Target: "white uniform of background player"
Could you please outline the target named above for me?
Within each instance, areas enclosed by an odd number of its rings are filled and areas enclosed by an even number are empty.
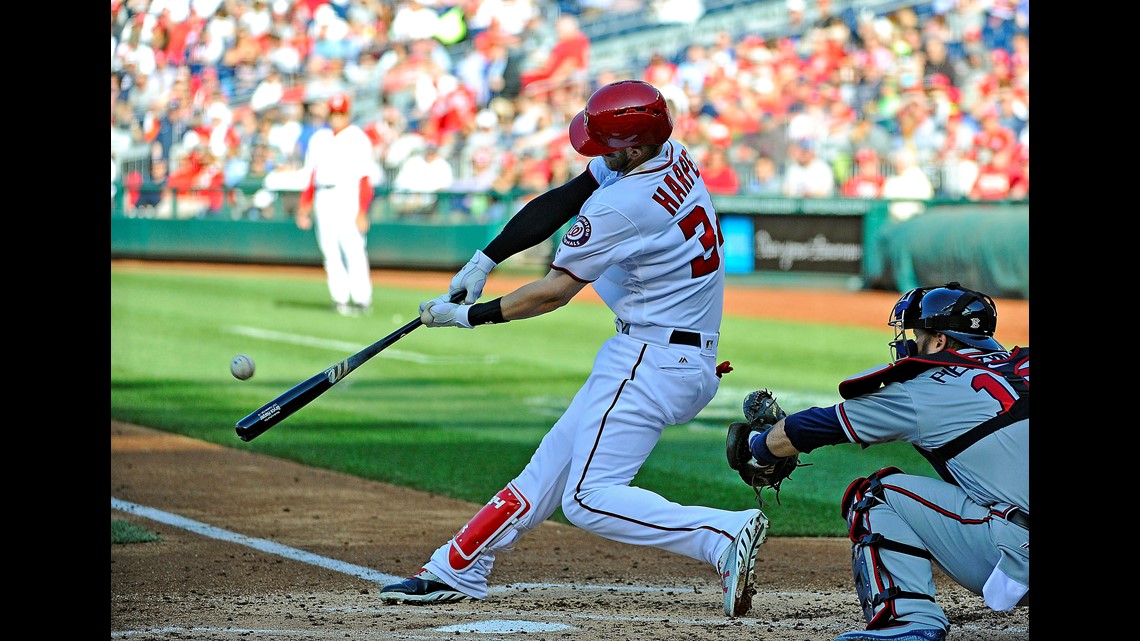
[[[577,526],[615,541],[652,546],[709,563],[722,575],[725,612],[731,616],[742,614],[752,604],[750,583],[756,552],[766,533],[767,518],[758,510],[733,511],[677,504],[649,490],[629,485],[668,425],[688,422],[714,397],[719,385],[717,355],[725,270],[719,222],[699,170],[686,148],[669,138],[673,125],[660,91],[641,81],[622,81],[599,89],[570,126],[570,140],[581,154],[595,157],[581,176],[537,199],[536,210],[522,210],[513,220],[544,216],[533,211],[580,212],[561,242],[547,276],[488,303],[455,305],[447,295],[420,305],[424,325],[471,327],[532,317],[558,309],[589,283],[615,314],[616,333],[602,345],[588,379],[538,447],[527,466],[411,578],[383,588],[381,598],[388,602],[440,602],[485,597],[496,552],[508,547],[561,507],[567,519]],[[544,239],[530,230],[537,226],[548,236],[570,216],[548,216],[538,224],[510,226],[455,277],[449,294],[466,289],[468,303],[479,297],[487,271],[523,244]]]
[[[317,241],[323,260],[329,291],[338,312],[345,314],[364,312],[370,309],[372,301],[372,285],[366,243],[370,222],[368,212],[380,174],[379,166],[373,158],[371,141],[361,128],[350,122],[350,100],[344,95],[336,95],[328,100],[329,126],[313,133],[307,148],[305,167],[310,177],[308,186],[302,194],[297,217],[297,227],[308,230],[312,225],[311,211],[315,212]]]

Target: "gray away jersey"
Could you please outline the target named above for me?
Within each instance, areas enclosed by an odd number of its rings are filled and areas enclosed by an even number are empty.
[[[862,445],[898,441],[908,442],[929,450],[936,449],[1007,409],[1018,396],[1008,381],[999,373],[977,368],[946,365],[928,369],[911,379],[886,385],[872,393],[851,398],[835,406],[837,417],[849,441]],[[1023,419],[989,434],[947,462],[947,468],[961,487],[978,503],[984,505],[1006,502],[1029,509],[1029,420]],[[973,349],[965,349],[958,353],[983,362],[1009,358],[1009,352],[983,352]],[[1028,383],[1028,361],[1023,376]]]

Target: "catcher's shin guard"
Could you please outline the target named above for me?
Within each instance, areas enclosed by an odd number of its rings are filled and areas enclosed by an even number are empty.
[[[934,602],[933,595],[902,590],[883,562],[881,551],[887,550],[925,559],[929,562],[931,556],[927,550],[887,539],[880,533],[872,532],[868,512],[874,505],[885,503],[883,496],[882,478],[902,471],[897,468],[887,467],[867,477],[857,479],[850,484],[845,492],[842,504],[842,513],[848,524],[849,537],[852,542],[852,569],[855,586],[868,630],[878,629],[893,623],[899,616],[895,603],[897,599],[923,599]]]
[[[457,571],[464,571],[480,556],[487,547],[506,534],[530,509],[531,505],[513,484],[508,484],[467,523],[458,531],[451,541],[448,558],[451,568]]]

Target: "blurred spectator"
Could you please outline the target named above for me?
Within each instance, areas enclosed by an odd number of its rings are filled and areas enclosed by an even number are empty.
[[[794,141],[789,150],[787,166],[784,171],[783,186],[783,195],[792,198],[804,197],[809,198],[829,197],[835,195],[835,176],[830,166],[815,154],[814,142],[804,139]]]
[[[769,155],[759,155],[753,162],[752,172],[746,181],[742,192],[749,195],[778,197],[782,195],[782,188],[783,180],[778,170],[778,166]]]
[[[969,194],[970,200],[1000,200],[1025,198],[1028,194],[1028,176],[1024,173],[1022,165],[1015,161],[1020,148],[1013,146],[1007,146],[988,153],[989,161],[980,166],[977,176]]]
[[[460,143],[460,138],[474,128],[474,122],[478,107],[471,91],[452,74],[442,74],[436,80],[436,97],[427,111],[425,122],[421,126],[426,130],[432,132],[433,141],[437,146],[451,142]]]
[[[692,43],[685,50],[684,58],[676,67],[676,83],[688,92],[702,92],[705,80],[709,72],[710,63],[706,47],[699,43]]]
[[[588,86],[587,72],[589,64],[590,40],[580,29],[578,19],[571,14],[563,14],[558,17],[555,25],[557,40],[548,54],[544,62],[539,68],[523,71],[521,75],[522,90],[540,95],[559,85],[568,83],[583,90]]]
[[[337,14],[330,4],[322,4],[315,9],[312,27],[313,43],[312,56],[317,56],[326,60],[336,60],[344,63],[349,60],[356,58],[360,50],[360,46],[349,38],[350,28],[347,22]]]
[[[114,153],[112,153],[111,158],[110,196],[111,198],[112,210],[115,205],[114,200],[118,192],[119,169],[118,162],[116,161]]]
[[[344,71],[345,78],[358,92],[374,92],[378,91],[383,81],[384,71],[378,64],[378,56],[376,52],[370,49],[362,49],[356,55],[354,59],[350,59],[346,64]]]
[[[165,218],[170,216],[170,203],[166,192],[168,177],[168,163],[166,159],[161,157],[153,157],[143,174],[137,192],[137,197],[132,204],[135,209],[135,216],[147,218]]]
[[[304,117],[296,143],[296,147],[291,153],[303,159],[307,153],[309,140],[316,131],[328,127],[328,100],[315,100],[311,101],[307,99],[304,105]]]
[[[740,189],[740,180],[735,170],[728,160],[727,152],[723,146],[715,145],[709,149],[700,167],[702,177],[709,192],[714,195],[736,195]]]
[[[697,22],[705,12],[703,0],[649,0],[650,15],[655,22],[665,24],[686,24],[691,25]]]
[[[926,38],[923,44],[923,51],[925,56],[923,69],[924,83],[929,84],[935,76],[941,76],[945,78],[949,86],[960,86],[960,80],[958,76],[958,68],[949,57],[949,51],[944,41],[935,35]]]
[[[885,183],[885,178],[881,172],[879,155],[870,147],[859,149],[854,155],[855,164],[852,175],[841,185],[840,194],[845,197],[874,199],[881,197]]]
[[[258,84],[251,95],[249,105],[252,110],[260,114],[279,103],[284,96],[285,85],[280,73],[276,68],[270,66],[265,77]]]
[[[713,68],[719,76],[735,78],[737,70],[736,50],[731,33],[726,30],[720,30],[715,34],[713,43],[709,49],[709,59]]]
[[[999,108],[993,104],[983,104],[979,106],[981,129],[975,134],[973,144],[979,151],[983,149],[993,152],[1003,148],[1015,145],[1017,141],[1017,136],[1013,130],[1003,125],[1000,120],[1001,114]]]
[[[890,132],[870,118],[860,117],[855,120],[843,137],[845,138],[844,152],[853,158],[857,150],[867,148],[873,150],[879,158],[886,157],[892,148],[892,138]]]
[[[425,2],[417,0],[404,0],[396,3],[396,7],[389,33],[391,40],[395,42],[409,42],[430,39],[435,35],[439,20],[438,14]]]
[[[978,172],[974,142],[976,131],[971,120],[964,119],[960,112],[955,111],[946,119],[941,146],[937,155],[937,164],[942,170],[941,190],[943,195],[950,198],[966,198],[971,190]]]
[[[304,155],[300,152],[299,141],[303,128],[301,117],[303,106],[296,103],[287,103],[276,107],[268,109],[261,120],[265,133],[264,141],[270,149],[275,157],[283,160],[290,158],[302,159]]]
[[[485,221],[492,200],[488,195],[500,171],[495,162],[495,156],[492,148],[481,148],[476,150],[470,156],[469,164],[444,191],[464,194],[452,201],[455,210],[477,221]]]
[[[925,94],[920,88],[907,92],[895,115],[896,125],[892,143],[894,147],[908,147],[914,150],[918,156],[919,162],[925,164],[933,161],[942,143],[936,123],[930,116],[929,109]]]
[[[169,173],[167,184],[172,191],[173,207],[177,207],[177,218],[205,217],[214,215],[222,209],[224,202],[224,174],[221,160],[210,151],[209,147],[203,144],[192,150],[177,169]]]
[[[390,201],[397,214],[404,216],[416,216],[434,213],[437,201],[437,193],[445,190],[454,183],[454,173],[450,163],[442,155],[438,147],[430,143],[425,145],[421,153],[414,153],[401,164],[392,186]]]
[[[642,72],[640,79],[656,87],[660,90],[664,87],[675,84],[678,66],[659,52],[653,52],[645,68]]]
[[[919,166],[918,157],[914,150],[903,147],[892,153],[893,172],[886,180],[883,186],[882,197],[892,201],[889,206],[889,215],[896,220],[905,220],[925,210],[925,201],[934,198],[934,188],[932,182]]]
[[[526,27],[531,20],[540,15],[539,7],[534,0],[481,0],[473,14],[469,16],[467,23],[470,30],[478,34],[488,30],[498,30],[504,36],[517,39],[524,35]]]
[[[325,102],[334,96],[344,94],[351,94],[351,90],[343,76],[344,60],[337,58],[325,58],[315,55],[310,58],[308,67],[312,70],[308,80],[305,84],[304,96],[306,101]]]

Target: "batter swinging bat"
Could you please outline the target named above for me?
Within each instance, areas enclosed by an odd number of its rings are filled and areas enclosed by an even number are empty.
[[[417,317],[392,333],[343,360],[293,387],[257,410],[251,413],[237,423],[235,429],[238,436],[242,441],[248,442],[260,435],[295,413],[339,382],[364,363],[421,325],[421,320]],[[461,291],[450,299],[456,303],[463,299],[465,292]]]

